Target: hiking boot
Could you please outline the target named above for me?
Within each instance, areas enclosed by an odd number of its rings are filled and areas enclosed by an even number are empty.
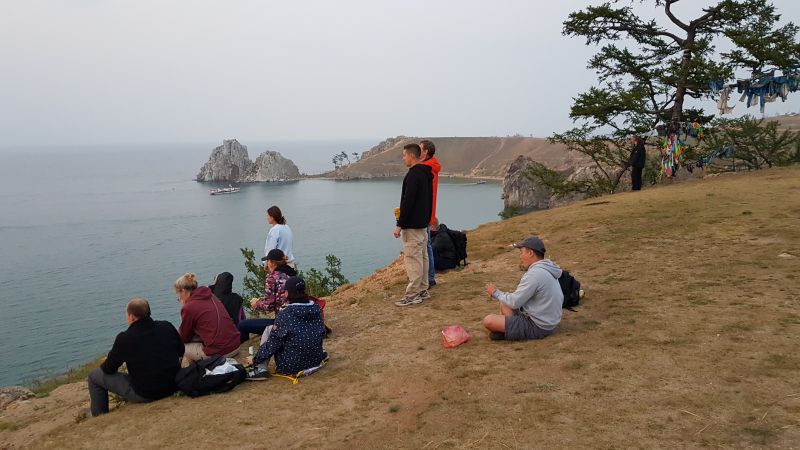
[[[489,335],[491,341],[492,340],[505,340],[505,334],[503,333],[491,331]]]
[[[429,280],[429,288],[431,288],[435,286],[437,285],[435,284],[437,284],[435,280]]]
[[[421,303],[423,300],[418,296],[420,295],[416,295],[414,296],[406,296],[399,300],[395,302],[395,305],[401,307],[408,306]]]
[[[431,298],[431,296],[428,290],[423,290],[418,293],[417,296],[420,300],[420,302],[424,300],[427,300]]]
[[[262,381],[267,380],[270,376],[269,372],[265,368],[259,367],[251,367],[246,369],[247,374],[246,376],[246,380],[253,381]]]

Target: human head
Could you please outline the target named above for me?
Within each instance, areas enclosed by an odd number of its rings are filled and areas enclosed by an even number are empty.
[[[268,222],[271,224],[279,224],[283,225],[286,224],[286,220],[278,206],[274,205],[267,209]]]
[[[406,144],[403,148],[403,160],[406,167],[411,167],[419,162],[421,155],[421,147],[417,144]]]
[[[284,285],[284,289],[286,293],[288,299],[290,303],[294,302],[305,301],[307,298],[306,290],[306,286],[302,277],[293,276],[288,278]]]
[[[143,319],[150,318],[151,312],[149,304],[147,300],[143,298],[133,298],[127,303],[126,310],[127,320],[129,324],[131,324],[138,320]]]
[[[265,265],[266,269],[270,272],[274,271],[277,267],[283,265],[287,264],[288,259],[285,255],[282,250],[278,249],[273,249],[268,252],[268,254],[260,259]]]
[[[512,244],[512,246],[520,250],[520,259],[523,265],[527,268],[532,264],[544,258],[546,251],[543,241],[539,238],[535,236],[529,236],[523,241]]]
[[[424,159],[428,159],[434,156],[436,150],[435,146],[433,142],[429,140],[423,140],[419,143]]]
[[[195,273],[187,273],[182,276],[178,278],[175,282],[174,286],[176,294],[178,298],[181,303],[186,303],[186,302],[198,285],[197,282]]]
[[[214,295],[220,298],[231,293],[232,291],[232,286],[234,279],[233,275],[228,272],[222,272],[215,278],[214,289],[213,288]]]
[[[439,223],[438,218],[434,217],[433,221],[430,225],[431,232],[432,231],[438,231],[439,227]]]

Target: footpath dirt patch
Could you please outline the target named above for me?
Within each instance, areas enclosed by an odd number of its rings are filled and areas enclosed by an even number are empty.
[[[397,262],[333,296],[326,311],[335,334],[325,343],[332,360],[325,369],[295,385],[280,378],[242,385],[230,393],[196,399],[175,397],[147,405],[125,404],[104,417],[84,419],[80,411],[89,405],[85,385],[62,386],[47,397],[15,404],[0,413],[0,448],[353,448],[789,448],[800,444],[800,354],[797,349],[800,332],[800,168],[790,168],[727,176],[596,199],[487,225],[469,233],[470,266],[440,276],[431,301],[401,309],[392,304],[404,287],[404,270]],[[521,277],[517,255],[507,244],[530,234],[543,236],[550,257],[573,273],[583,284],[588,296],[577,312],[566,311],[559,331],[541,342],[491,342],[480,327],[481,318],[498,307],[483,294],[482,285],[489,281],[511,290]],[[441,347],[441,328],[458,322],[472,334],[471,341],[453,350]]]

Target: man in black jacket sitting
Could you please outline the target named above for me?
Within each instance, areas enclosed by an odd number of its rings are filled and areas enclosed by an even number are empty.
[[[129,329],[118,334],[111,350],[100,368],[95,369],[88,375],[88,384],[91,402],[91,414],[95,416],[109,412],[108,399],[108,391],[114,392],[128,401],[139,403],[154,401],[171,395],[176,391],[175,376],[180,367],[180,359],[184,353],[184,345],[177,331],[169,321],[154,321],[151,317],[149,304],[144,298],[134,298],[127,303],[126,312]],[[118,369],[125,362],[128,374],[119,373]]]

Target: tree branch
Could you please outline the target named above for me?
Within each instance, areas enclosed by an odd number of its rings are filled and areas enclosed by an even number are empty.
[[[689,26],[680,20],[672,13],[671,9],[671,5],[680,0],[665,0],[665,10],[666,14],[671,21],[676,25],[685,31],[689,31]]]

